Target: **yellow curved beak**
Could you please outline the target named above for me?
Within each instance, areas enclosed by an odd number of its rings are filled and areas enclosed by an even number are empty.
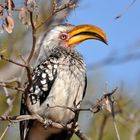
[[[98,40],[104,42],[102,43],[108,44],[106,39],[106,35],[104,31],[98,27],[93,25],[83,24],[84,25],[79,25],[75,27],[70,31],[69,36],[70,36],[67,42],[68,47],[69,46],[77,44],[85,40],[92,39]]]

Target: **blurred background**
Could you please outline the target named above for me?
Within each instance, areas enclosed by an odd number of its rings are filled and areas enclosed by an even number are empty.
[[[140,103],[139,105],[140,96],[139,92],[140,88],[140,31],[139,27],[140,23],[140,13],[138,12],[140,7],[140,1],[132,0],[120,0],[114,1],[110,0],[106,1],[98,0],[79,0],[77,4],[78,7],[65,12],[63,17],[63,12],[59,14],[60,19],[55,18],[50,22],[46,23],[46,28],[52,24],[58,24],[62,22],[76,25],[81,24],[92,24],[98,26],[104,30],[108,37],[108,46],[107,46],[100,42],[91,40],[86,41],[78,45],[77,49],[83,56],[87,64],[88,82],[88,87],[86,96],[83,103],[83,107],[93,105],[101,96],[106,91],[110,91],[118,86],[118,90],[115,94],[116,106],[119,112],[116,116],[116,120],[121,139],[126,140],[124,139],[136,140],[140,139]],[[15,25],[12,34],[4,33],[0,34],[0,49],[1,53],[20,62],[19,55],[22,54],[25,58],[29,51],[32,43],[31,40],[31,31],[30,27],[21,23],[18,18],[18,14],[14,13]],[[80,126],[85,133],[94,140],[105,140],[109,139],[116,140],[116,135],[113,126],[112,119],[106,111],[102,111],[96,114],[92,114],[89,112],[82,112],[80,116]],[[2,81],[16,77],[18,77],[21,73],[20,68],[6,62],[0,61],[0,80]],[[13,124],[8,130],[3,139],[8,140],[14,139],[19,140],[19,135],[18,124]],[[48,0],[42,0],[41,5],[43,6],[42,11],[43,18],[51,12],[52,3]],[[6,109],[6,99],[3,88],[0,89],[0,114],[1,116]],[[18,96],[13,108],[12,115],[19,114],[20,103],[19,102],[20,98]],[[3,122],[0,122],[0,137],[6,127],[7,123]],[[23,4],[23,0],[15,0],[16,7],[21,7]],[[133,1],[136,2],[128,9],[127,9]],[[9,90],[14,97],[14,90]],[[75,135],[72,140],[77,139]],[[64,1],[62,0],[61,4],[69,0]],[[121,14],[120,18],[115,18]]]

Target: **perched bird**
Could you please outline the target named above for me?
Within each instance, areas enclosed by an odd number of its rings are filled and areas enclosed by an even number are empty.
[[[67,124],[72,122],[75,118],[75,113],[66,107],[79,108],[85,94],[87,82],[86,79],[86,71],[85,64],[83,58],[79,52],[74,49],[77,44],[83,41],[88,39],[92,39],[99,40],[107,44],[106,38],[106,34],[99,28],[95,26],[86,24],[84,25],[75,26],[67,24],[64,24],[53,27],[48,31],[43,36],[40,43],[41,50],[35,67],[32,76],[32,85],[28,93],[29,102],[30,104],[31,110],[47,120],[51,120],[55,122],[60,123]],[[20,130],[21,140],[69,140],[73,133],[66,130],[50,127],[44,128],[43,125],[36,120],[21,121],[20,125]],[[26,104],[25,96],[23,95],[21,103],[21,115],[26,114],[31,114]]]

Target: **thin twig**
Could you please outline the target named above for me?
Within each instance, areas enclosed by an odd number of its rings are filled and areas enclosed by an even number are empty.
[[[120,137],[118,129],[116,124],[115,117],[113,120],[113,123],[117,137],[118,140],[121,140]]]
[[[30,99],[29,98],[28,94],[30,87],[31,89],[32,83],[32,77],[30,67],[27,67],[26,70],[27,71],[28,83],[27,87],[26,87],[24,92],[25,96],[26,104],[28,109],[31,114],[35,114],[31,109]]]
[[[13,107],[13,101],[10,97],[10,95],[6,87],[3,87],[3,90],[4,88],[6,98],[7,108],[4,114],[4,115],[8,115],[11,111]],[[2,84],[5,85],[5,83]]]
[[[18,66],[25,67],[26,68],[28,66],[15,62],[15,61],[8,58],[4,57],[5,56],[0,54],[0,59],[14,64]]]
[[[120,137],[118,129],[116,123],[115,117],[114,104],[114,100],[113,102],[111,95],[113,94],[111,93],[109,94],[107,94],[109,95],[105,98],[109,100],[111,112],[112,117],[113,121],[113,124],[115,129],[116,135],[118,140],[120,140]],[[116,91],[115,89],[114,92]]]
[[[105,114],[104,114],[101,124],[99,128],[98,135],[97,136],[97,140],[102,140],[103,135],[104,131],[104,129],[106,125],[108,118],[109,117]]]
[[[0,116],[0,121],[9,121],[13,123],[17,123],[21,121],[30,120],[34,120],[38,118],[36,116],[28,115],[18,115],[16,116]]]
[[[30,62],[34,54],[36,42],[36,38],[35,34],[36,32],[34,23],[33,18],[33,13],[31,10],[30,15],[30,19],[32,30],[32,47],[31,51],[27,60],[27,63],[30,64]]]
[[[68,109],[74,112],[87,111],[91,111],[89,112],[95,113],[99,112],[102,108],[103,101],[109,96],[111,96],[116,92],[118,88],[113,89],[112,91],[101,96],[100,100],[99,98],[96,104],[89,108],[82,108],[70,107],[57,105],[55,106],[49,106],[49,108],[54,108],[58,107],[61,108]]]
[[[14,86],[4,84],[0,82],[0,86],[5,87],[10,89],[17,90],[23,92],[25,91],[23,90],[25,89]]]
[[[115,20],[121,18],[132,6],[136,1],[137,0],[132,0],[132,1],[123,11],[123,13],[122,11],[120,15],[119,13],[119,15],[115,17]]]
[[[0,121],[7,121],[7,120],[13,123],[16,123],[21,121],[30,120],[37,120],[45,125],[45,122],[43,118],[42,118],[38,115],[21,115],[19,116],[0,116]],[[51,122],[50,126],[53,127],[61,129],[65,129],[69,131],[73,132],[82,140],[91,140],[83,133],[82,133],[80,129],[78,129],[72,128],[72,125],[70,124],[65,125],[60,123],[52,122]]]
[[[78,138],[80,138],[80,140],[92,140],[84,134],[80,129],[76,130],[75,134],[78,136]],[[92,139],[93,140],[93,139]]]
[[[53,13],[55,11],[58,6],[57,1],[58,0],[53,0],[52,4],[53,2]]]
[[[0,140],[2,140],[8,129],[11,125],[11,123],[9,123],[2,134],[0,138]]]
[[[9,115],[13,108],[13,106],[14,102],[19,95],[20,91],[21,90],[17,90],[17,92],[11,100],[10,97],[10,96],[8,91],[6,87],[3,87],[5,91],[5,94],[7,92],[6,98],[8,98],[6,100],[8,107],[3,115],[5,116]],[[17,82],[18,88],[20,88],[20,82]]]
[[[20,83],[21,79],[20,81],[20,78],[15,77],[15,78],[2,81],[1,79],[0,82],[1,83],[3,83],[8,84],[13,82]]]
[[[41,27],[50,19],[57,13],[65,9],[70,8],[75,8],[76,6],[73,1],[74,0],[70,0],[67,4],[62,5],[56,8],[57,7],[54,8],[52,13],[46,18],[48,19],[46,19],[39,24],[35,29],[36,30],[37,30]],[[55,6],[56,6],[56,5],[55,4]]]

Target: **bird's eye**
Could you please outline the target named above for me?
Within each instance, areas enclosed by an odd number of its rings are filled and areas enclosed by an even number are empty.
[[[60,35],[60,39],[63,40],[67,40],[68,38],[68,34],[64,33],[61,33]]]

